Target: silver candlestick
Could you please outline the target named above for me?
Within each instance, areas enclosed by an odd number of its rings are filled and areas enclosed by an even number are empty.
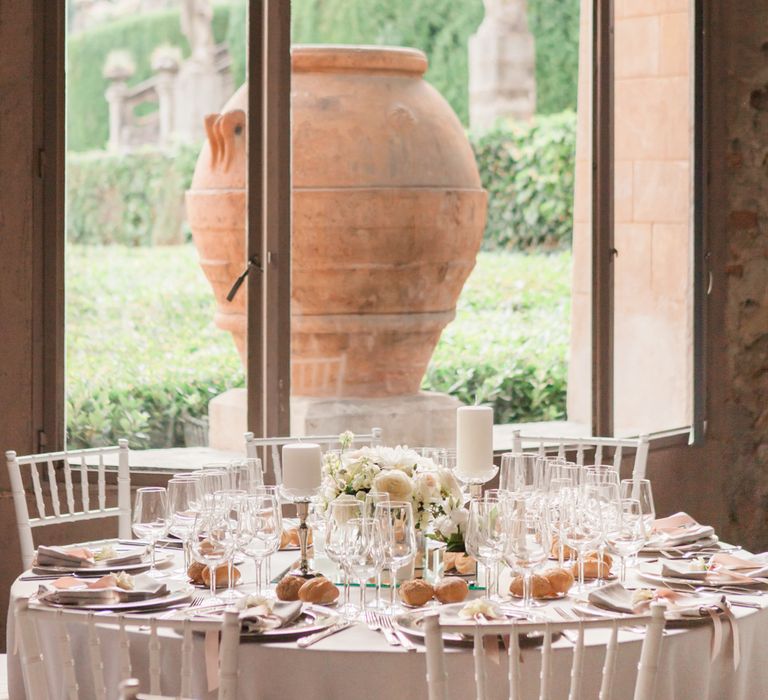
[[[320,573],[310,568],[308,553],[308,539],[309,529],[307,524],[307,520],[309,512],[309,506],[312,500],[312,495],[296,495],[289,490],[281,488],[281,492],[284,497],[295,504],[299,521],[298,534],[300,550],[300,557],[299,566],[289,571],[289,575],[296,576],[307,579],[318,577]]]

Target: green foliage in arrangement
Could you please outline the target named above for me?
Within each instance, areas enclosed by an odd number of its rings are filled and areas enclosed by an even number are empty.
[[[578,74],[580,0],[528,0],[529,27],[535,41],[536,78],[537,88],[537,114],[549,114],[569,110],[576,111]]]
[[[209,400],[227,389],[244,384],[243,372],[231,336],[213,326],[214,299],[191,245],[147,248],[68,245],[66,265],[67,303],[67,422],[68,444],[75,447],[114,444],[119,437],[127,437],[134,448],[184,446],[181,414],[206,415]]]
[[[205,416],[209,399],[227,389],[244,384],[243,372],[230,335],[213,326],[214,300],[191,245],[149,248],[69,245],[67,260],[67,427],[70,446],[113,445],[118,437],[127,436],[133,447],[183,446],[181,415]],[[497,422],[564,418],[570,309],[570,253],[524,255],[520,253],[481,253],[459,301],[456,320],[445,329],[424,381],[424,388],[451,393],[467,403],[493,404]]]
[[[493,405],[495,421],[501,423],[566,419],[567,366],[570,326],[570,302],[571,260],[570,251],[557,253],[480,253],[476,267],[465,285],[458,303],[456,318],[443,332],[423,382],[423,389],[449,393],[467,404]]]
[[[125,18],[67,37],[66,95],[67,99],[67,147],[71,152],[105,148],[108,138],[108,105],[104,96],[109,82],[101,75],[104,63],[110,51],[119,49],[130,51],[137,71],[128,84],[133,86],[152,75],[150,63],[152,51],[160,45],[171,45],[179,47],[185,57],[189,55],[188,42],[181,32],[178,9],[152,12]],[[225,40],[229,20],[229,5],[215,5],[213,24],[214,39],[219,43]]]
[[[573,215],[576,118],[574,113],[566,112],[561,114],[536,117],[530,124],[513,123],[471,140],[483,185],[489,193],[488,216],[483,246],[487,250],[499,249],[512,250],[548,250],[565,248],[570,245]]]
[[[184,220],[184,192],[189,188],[200,145],[184,145],[167,152],[151,149],[124,155],[111,154],[103,152],[69,153],[67,159],[67,238],[71,243],[104,244],[116,243],[131,246],[179,243],[188,237]]]

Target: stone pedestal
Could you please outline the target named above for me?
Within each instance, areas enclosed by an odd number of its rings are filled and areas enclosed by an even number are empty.
[[[355,433],[369,433],[372,427],[382,427],[385,444],[395,445],[455,447],[456,409],[463,405],[459,400],[445,394],[430,392],[421,392],[410,396],[370,399],[344,399],[291,397],[291,435],[331,435],[350,430]],[[232,389],[213,399],[209,404],[209,435],[210,447],[225,450],[244,450],[243,434],[246,430],[246,389]]]

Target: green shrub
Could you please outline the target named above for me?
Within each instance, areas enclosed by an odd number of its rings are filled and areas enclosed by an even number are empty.
[[[489,194],[488,217],[483,245],[485,249],[527,250],[536,249],[541,250],[565,248],[570,245],[572,229],[576,118],[574,113],[567,112],[562,114],[538,117],[529,124],[513,123],[472,140],[482,182]]]
[[[186,236],[184,229],[184,192],[189,188],[200,145],[184,145],[167,152],[150,149],[124,155],[111,154],[103,152],[69,153],[67,157],[67,208],[66,227],[68,240],[75,243],[98,244],[117,243],[132,246],[182,242]]]
[[[67,302],[67,433],[70,446],[113,445],[118,437],[128,437],[133,448],[183,446],[183,429],[179,419],[183,411],[192,416],[206,415],[209,400],[227,389],[245,384],[243,372],[231,335],[213,326],[215,302],[192,245],[146,248],[68,245],[66,266]]]
[[[150,56],[157,46],[168,44],[180,47],[185,57],[189,55],[188,42],[181,32],[179,10],[162,10],[125,18],[67,37],[66,97],[67,101],[67,148],[73,152],[105,148],[108,138],[108,105],[104,94],[109,82],[101,74],[107,54],[114,49],[125,49],[131,53],[136,65],[136,73],[128,84],[134,85],[151,76]],[[213,32],[216,42],[222,42],[226,36],[230,9],[228,5],[216,5],[214,9]]]

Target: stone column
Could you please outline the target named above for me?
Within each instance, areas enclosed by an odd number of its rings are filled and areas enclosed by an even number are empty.
[[[118,152],[123,148],[123,130],[126,122],[125,105],[125,98],[128,90],[127,81],[135,74],[135,67],[132,57],[126,51],[116,50],[109,53],[105,62],[102,73],[109,82],[109,86],[105,92],[105,97],[109,106],[109,138],[107,147],[109,151]]]
[[[469,40],[469,71],[470,125],[473,130],[485,131],[493,127],[497,120],[506,118],[526,120],[534,115],[536,100],[534,39],[528,28],[526,0],[485,0],[485,17],[478,30]]]

